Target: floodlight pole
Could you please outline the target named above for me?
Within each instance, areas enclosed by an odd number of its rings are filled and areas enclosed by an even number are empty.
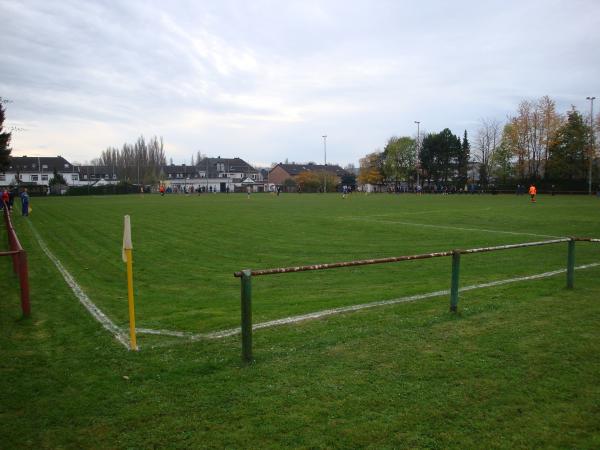
[[[413,122],[417,124],[417,186],[418,186],[420,182],[419,174],[420,156],[419,158],[420,152],[420,121],[415,121]]]
[[[327,172],[327,168],[326,149],[326,143],[327,135],[323,135],[324,145],[324,163],[325,167],[324,174],[324,193],[326,193],[327,187],[327,178],[326,180]]]
[[[591,133],[590,144],[590,154],[588,172],[588,192],[590,196],[592,193],[592,167],[595,154],[594,139],[595,138],[594,133],[594,126],[593,103],[596,96],[589,96],[585,98],[590,101],[590,129]]]

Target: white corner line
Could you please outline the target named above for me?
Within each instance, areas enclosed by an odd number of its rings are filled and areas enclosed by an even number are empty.
[[[394,299],[374,302],[330,309],[254,324],[252,329],[256,330],[318,319],[328,316],[361,310],[371,308],[415,301],[442,296],[446,296],[450,294],[450,290],[443,290]],[[213,339],[218,339],[233,336],[241,333],[241,328],[235,328],[200,334],[196,334],[189,332],[184,332],[164,330],[138,329],[139,333],[169,336],[187,338],[192,340]],[[498,286],[506,284],[545,278],[565,273],[567,269],[560,269],[532,275],[466,286],[459,289],[459,292],[464,292],[479,289]],[[592,263],[575,267],[576,270],[582,270],[595,267],[600,266],[600,263]]]
[[[89,298],[78,284],[73,277],[62,264],[58,258],[51,252],[31,222],[27,221],[40,247],[46,255],[54,264],[79,301],[98,322],[115,337],[115,339],[128,349],[130,349],[130,347],[126,333],[106,316]]]
[[[124,330],[118,326],[92,302],[68,271],[49,249],[31,222],[27,221],[40,247],[46,255],[55,265],[79,301],[100,324],[115,337],[115,339],[128,349],[130,349],[128,338]],[[254,324],[252,328],[256,330],[317,319],[324,317],[371,308],[415,301],[440,296],[449,295],[450,290],[442,290],[433,292],[394,299],[335,308]],[[236,335],[241,333],[241,327],[206,333],[195,333],[182,331],[162,330],[143,328],[136,328],[137,334],[145,334],[186,338],[192,340],[202,340],[219,339]],[[558,269],[558,270],[537,274],[462,287],[458,290],[460,292],[543,278],[565,273],[567,269]],[[600,266],[600,262],[574,267],[579,270]]]

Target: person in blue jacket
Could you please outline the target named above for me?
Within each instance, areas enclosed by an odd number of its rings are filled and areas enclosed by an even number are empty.
[[[27,192],[27,188],[24,188],[22,193],[21,194],[22,215],[24,216],[28,216],[29,212],[29,196]]]

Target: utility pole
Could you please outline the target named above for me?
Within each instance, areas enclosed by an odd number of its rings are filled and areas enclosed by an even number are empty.
[[[417,124],[417,162],[416,166],[417,172],[417,186],[419,186],[420,180],[420,173],[419,175],[420,169],[420,121],[415,121],[413,122]]]
[[[325,167],[324,176],[324,193],[326,193],[327,189],[327,181],[326,176],[327,178],[327,167],[326,148],[326,143],[327,135],[323,135],[324,145],[324,163]]]
[[[594,142],[595,138],[594,133],[594,126],[593,103],[596,96],[589,96],[585,98],[590,101],[590,129],[591,133],[590,142],[590,153],[589,157],[588,178],[588,192],[590,196],[592,193],[592,169],[595,153],[595,149]]]

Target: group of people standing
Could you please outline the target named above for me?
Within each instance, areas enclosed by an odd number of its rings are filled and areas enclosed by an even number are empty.
[[[5,187],[1,195],[0,209],[2,209],[6,206],[9,212],[13,210],[14,198],[17,194],[16,189],[9,192]],[[19,196],[21,201],[21,208],[23,216],[29,216],[29,195],[26,188],[24,188]]]

